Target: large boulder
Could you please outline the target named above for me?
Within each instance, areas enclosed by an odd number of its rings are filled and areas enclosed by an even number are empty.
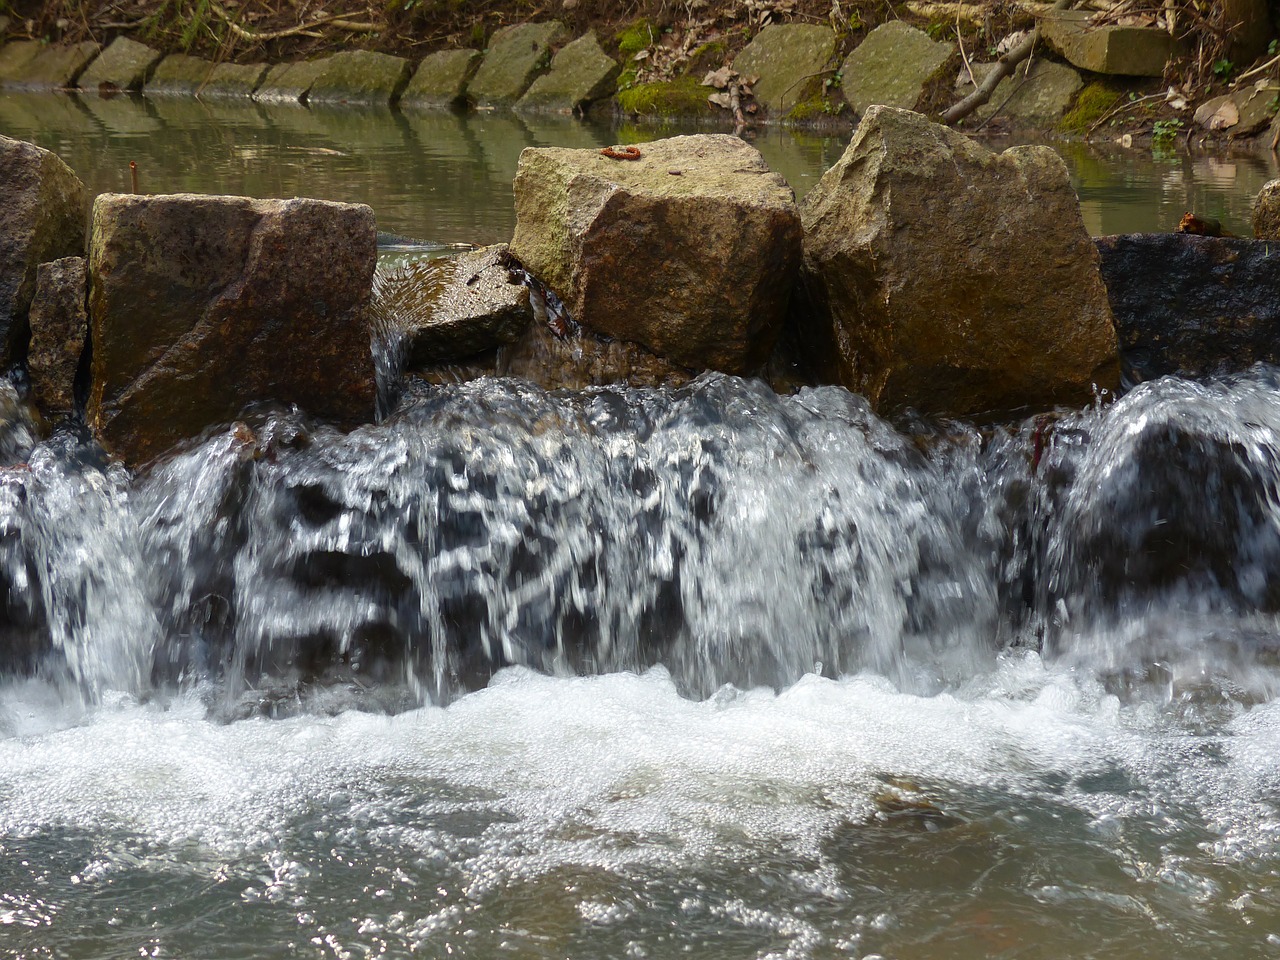
[[[561,49],[552,59],[549,72],[537,78],[516,104],[518,110],[568,113],[581,110],[592,102],[607,98],[615,92],[620,66],[602,50],[594,34],[589,32]]]
[[[915,107],[929,85],[956,53],[955,44],[933,40],[925,33],[900,21],[894,20],[875,28],[845,60],[841,72],[843,91],[846,99],[858,114],[864,114],[874,103],[910,109]]]
[[[1257,362],[1280,363],[1280,262],[1274,243],[1257,240],[1197,236],[1185,234],[1136,234],[1097,238],[1102,274],[1111,301],[1126,376],[1137,382],[1170,374],[1206,376],[1242,371]]]
[[[758,80],[753,86],[754,98],[775,118],[785,117],[799,103],[820,93],[823,88],[823,73],[836,53],[837,39],[835,32],[828,26],[794,23],[768,25],[734,58],[733,68],[744,77],[757,76]]]
[[[0,136],[0,196],[6,200],[0,207],[0,366],[7,366],[26,351],[27,316],[36,284],[37,267],[43,262],[84,253],[86,198],[84,185],[59,157],[32,144]]]
[[[638,159],[615,159],[626,152],[529,147],[521,155],[514,187],[517,221],[510,252],[562,299],[572,317],[597,333],[642,344],[660,356],[692,369],[712,368],[732,373],[753,372],[767,357],[781,327],[800,260],[802,231],[793,193],[754,148],[732,135],[697,135],[656,141],[633,148]]]
[[[551,58],[551,45],[567,37],[565,26],[557,21],[537,23],[526,23],[502,28],[494,32],[484,58],[468,86],[468,94],[479,106],[500,105],[510,106],[521,97],[537,77],[548,68]]]
[[[507,267],[507,247],[501,244],[451,257],[413,261],[377,277],[371,309],[374,321],[392,333],[403,347],[405,368],[411,370],[459,360],[489,351],[518,338],[533,317],[527,287]]]
[[[1094,247],[1087,233],[1062,159],[1047,147],[1015,147],[997,155],[958,133],[909,111],[874,106],[858,127],[846,151],[808,196],[802,208],[805,230],[805,346],[825,375],[864,395],[881,411],[905,408],[947,415],[999,415],[1091,400],[1094,385],[1111,389],[1119,385],[1116,338]]]
[[[84,257],[67,257],[40,265],[29,318],[31,335],[27,361],[33,397],[41,412],[51,420],[71,414],[75,407],[73,388],[87,333],[87,266]]]
[[[310,414],[349,426],[373,417],[375,386],[366,308],[376,261],[376,229],[373,212],[366,206],[305,199],[275,200],[187,195],[153,196],[104,194],[94,202],[90,251],[90,320],[93,350],[88,419],[104,446],[130,463],[141,463],[214,424],[233,420],[247,405],[268,402],[296,404]]]

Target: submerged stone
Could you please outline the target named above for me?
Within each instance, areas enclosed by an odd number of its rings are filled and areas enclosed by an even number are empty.
[[[308,102],[342,102],[391,103],[397,100],[409,82],[412,68],[406,59],[376,52],[360,50],[351,50],[338,53],[324,61],[324,67],[314,79],[307,93]]]
[[[1074,66],[1091,72],[1115,75],[1161,77],[1170,58],[1179,51],[1168,31],[1164,28],[1095,24],[1092,13],[1076,10],[1055,10],[1040,19],[1040,34],[1050,46]]]
[[[767,357],[781,327],[800,258],[800,224],[793,193],[754,148],[732,135],[699,135],[660,140],[619,151],[530,148],[522,152],[514,187],[517,220],[511,251],[523,265],[561,298],[573,318],[595,332],[638,343],[681,366],[745,373],[755,370]]]
[[[767,109],[770,117],[783,118],[799,103],[821,93],[823,86],[823,76],[836,52],[837,39],[833,30],[827,26],[794,23],[768,25],[734,58],[733,67],[742,77],[758,76],[753,88],[755,100]]]
[[[105,447],[131,464],[144,462],[213,425],[234,420],[247,405],[273,402],[298,405],[309,414],[350,426],[373,417],[375,390],[367,305],[376,258],[376,228],[372,211],[366,206],[305,199],[275,200],[187,195],[151,196],[104,194],[94,203],[90,257],[90,319],[93,342],[92,379],[87,412],[89,424]]]
[[[960,134],[909,111],[877,106],[868,111],[844,154],[806,198],[802,211],[805,229],[803,340],[812,360],[827,377],[865,396],[882,412],[907,408],[950,416],[1003,415],[1091,401],[1095,387],[1118,386],[1116,339],[1095,249],[1087,233],[1063,160],[1048,147],[1015,147],[997,155]]]
[[[56,419],[70,415],[75,407],[73,389],[77,370],[87,335],[87,266],[84,257],[69,257],[42,264],[38,268],[35,293],[29,315],[30,343],[27,361],[33,399],[46,418]]]
[[[27,333],[27,314],[35,291],[37,270],[41,263],[84,253],[86,194],[83,184],[59,157],[34,145],[0,136],[0,195],[5,201],[0,207],[0,365],[6,367],[25,352]]]
[[[270,67],[262,81],[253,94],[253,99],[264,102],[300,102],[306,98],[314,82],[327,68],[327,58],[319,60],[280,64]]]
[[[1136,234],[1097,238],[1102,274],[1111,301],[1126,377],[1137,382],[1169,374],[1202,377],[1241,371],[1258,362],[1280,364],[1280,252],[1274,243],[1257,240],[1195,236],[1186,234]]]
[[[846,59],[841,71],[843,91],[846,99],[858,114],[864,114],[874,103],[910,109],[916,106],[929,82],[936,77],[956,52],[955,44],[934,41],[925,33],[897,20],[877,26]]]
[[[620,68],[618,63],[604,53],[594,34],[589,32],[561,49],[552,59],[549,72],[537,78],[516,104],[517,109],[568,113],[579,110],[591,102],[607,98],[614,93]]]
[[[537,23],[526,23],[502,28],[494,32],[483,59],[468,87],[469,96],[479,105],[511,105],[521,97],[537,77],[548,68],[551,58],[550,46],[567,36],[566,28],[557,21]]]
[[[437,52],[424,58],[405,89],[400,101],[401,107],[423,107],[432,108],[457,106],[465,103],[467,85],[478,67],[481,57],[479,51],[462,49]]]
[[[78,85],[85,90],[97,90],[103,88],[131,91],[141,90],[146,80],[163,56],[160,52],[122,36],[111,43],[89,66],[80,77]]]
[[[377,280],[371,309],[374,322],[395,333],[403,344],[405,368],[410,370],[471,357],[518,339],[532,318],[528,290],[520,280],[512,277],[506,263],[505,243],[451,257],[414,261]]]

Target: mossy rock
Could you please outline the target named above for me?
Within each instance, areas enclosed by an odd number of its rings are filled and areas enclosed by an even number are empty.
[[[619,106],[624,113],[640,116],[660,117],[705,116],[711,111],[707,99],[708,89],[691,76],[674,80],[640,84],[619,92],[616,98]]]
[[[1123,95],[1103,82],[1094,82],[1085,86],[1078,94],[1072,107],[1064,116],[1057,126],[1059,130],[1066,133],[1087,134],[1092,126],[1118,105]]]
[[[729,48],[727,43],[722,40],[715,40],[701,45],[693,50],[683,71],[684,75],[699,78],[704,76],[706,72],[716,70],[725,64],[729,59]]]
[[[814,95],[795,104],[784,118],[789,122],[802,123],[810,123],[835,120],[847,111],[848,105],[843,99],[820,95]]]
[[[648,19],[639,19],[614,35],[614,40],[617,48],[621,71],[617,79],[618,89],[627,89],[635,84],[638,74],[638,67],[634,59],[635,55],[648,48],[655,40],[659,34]]]

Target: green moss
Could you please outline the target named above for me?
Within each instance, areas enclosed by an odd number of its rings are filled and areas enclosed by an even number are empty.
[[[1089,84],[1080,91],[1072,108],[1059,122],[1058,127],[1061,132],[1084,134],[1099,120],[1119,104],[1122,95],[1099,81]]]
[[[634,60],[636,54],[648,48],[657,36],[657,32],[647,19],[639,19],[616,34],[614,38],[622,66],[622,70],[617,81],[618,90],[626,89],[635,85],[638,73],[638,66]]]
[[[663,117],[704,115],[709,109],[706,97],[709,91],[694,78],[686,77],[678,80],[640,84],[618,92],[617,97],[618,104],[625,113],[642,116]]]
[[[717,69],[728,60],[728,45],[722,40],[717,40],[700,45],[693,50],[683,71],[685,75],[697,78],[704,76],[706,72]]]
[[[786,116],[786,120],[794,122],[809,122],[819,120],[828,120],[840,115],[848,104],[841,101],[836,101],[820,94],[816,94],[796,103]]]

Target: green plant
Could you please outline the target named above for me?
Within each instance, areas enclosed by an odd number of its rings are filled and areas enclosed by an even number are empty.
[[[1220,79],[1224,80],[1229,77],[1234,68],[1233,62],[1225,57],[1214,62],[1212,69],[1214,74]]]
[[[1154,123],[1152,131],[1153,137],[1153,146],[1165,147],[1171,145],[1185,125],[1183,120],[1175,118],[1158,120]]]

